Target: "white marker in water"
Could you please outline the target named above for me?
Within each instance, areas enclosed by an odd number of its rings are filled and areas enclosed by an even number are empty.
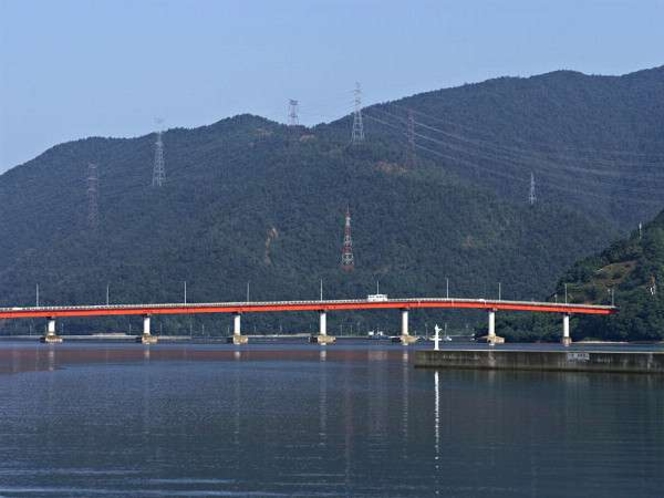
[[[437,351],[439,350],[439,340],[440,340],[439,336],[439,332],[441,331],[440,327],[436,324],[434,330],[435,330],[434,341],[434,350]]]

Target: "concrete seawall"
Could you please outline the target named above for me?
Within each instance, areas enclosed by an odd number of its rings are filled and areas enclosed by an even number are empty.
[[[495,370],[565,371],[664,374],[664,352],[612,352],[590,351],[525,351],[496,349],[494,350],[420,350],[415,352],[415,366],[425,368],[475,369]]]

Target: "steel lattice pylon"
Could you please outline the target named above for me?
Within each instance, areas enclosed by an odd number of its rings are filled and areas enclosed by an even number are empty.
[[[157,131],[157,136],[155,144],[155,153],[153,173],[152,184],[153,187],[160,187],[164,184],[166,177],[165,169],[164,150],[162,135],[162,131]]]
[[[87,218],[88,222],[88,228],[93,231],[97,229],[99,224],[98,193],[98,183],[99,185],[98,176],[97,165],[91,162],[88,166],[88,174],[86,179],[87,187],[88,214]]]
[[[362,117],[362,111],[361,90],[360,83],[356,83],[356,86],[354,92],[354,105],[355,107],[354,112],[352,133],[351,142],[353,144],[357,144],[363,142],[365,137],[364,132]]]
[[[355,263],[352,244],[351,229],[351,220],[350,209],[348,206],[345,217],[345,224],[343,244],[341,260],[341,268],[345,271],[353,271]]]

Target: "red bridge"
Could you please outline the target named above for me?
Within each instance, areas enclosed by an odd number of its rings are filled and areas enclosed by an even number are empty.
[[[413,341],[414,337],[409,336],[408,323],[408,314],[410,309],[475,309],[488,311],[489,323],[487,341],[492,342],[501,342],[495,331],[495,311],[518,311],[559,313],[563,315],[563,343],[569,344],[569,315],[574,314],[608,315],[618,312],[615,306],[592,305],[565,303],[533,302],[476,299],[434,298],[417,298],[389,299],[376,296],[372,299],[348,300],[206,303],[186,303],[66,306],[0,308],[0,319],[45,318],[49,321],[45,338],[46,342],[58,342],[62,341],[55,333],[55,319],[67,317],[86,317],[132,315],[144,316],[143,342],[156,342],[150,331],[150,315],[229,313],[234,315],[234,330],[233,341],[237,344],[245,343],[247,338],[241,335],[241,314],[260,312],[293,312],[312,311],[320,313],[320,327],[318,342],[323,344],[333,342],[335,338],[327,336],[326,323],[326,315],[328,311],[390,309],[399,309],[402,313],[401,340],[406,344]]]

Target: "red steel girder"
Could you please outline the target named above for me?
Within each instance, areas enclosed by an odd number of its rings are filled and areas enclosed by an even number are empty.
[[[559,304],[540,302],[501,301],[459,299],[396,299],[385,301],[352,300],[344,301],[303,301],[281,302],[223,303],[135,305],[34,307],[28,308],[0,308],[0,319],[41,318],[115,316],[130,315],[166,315],[189,314],[231,313],[277,312],[332,311],[391,309],[470,309],[504,311],[549,312],[571,314],[609,315],[617,312],[617,307],[570,304]]]

